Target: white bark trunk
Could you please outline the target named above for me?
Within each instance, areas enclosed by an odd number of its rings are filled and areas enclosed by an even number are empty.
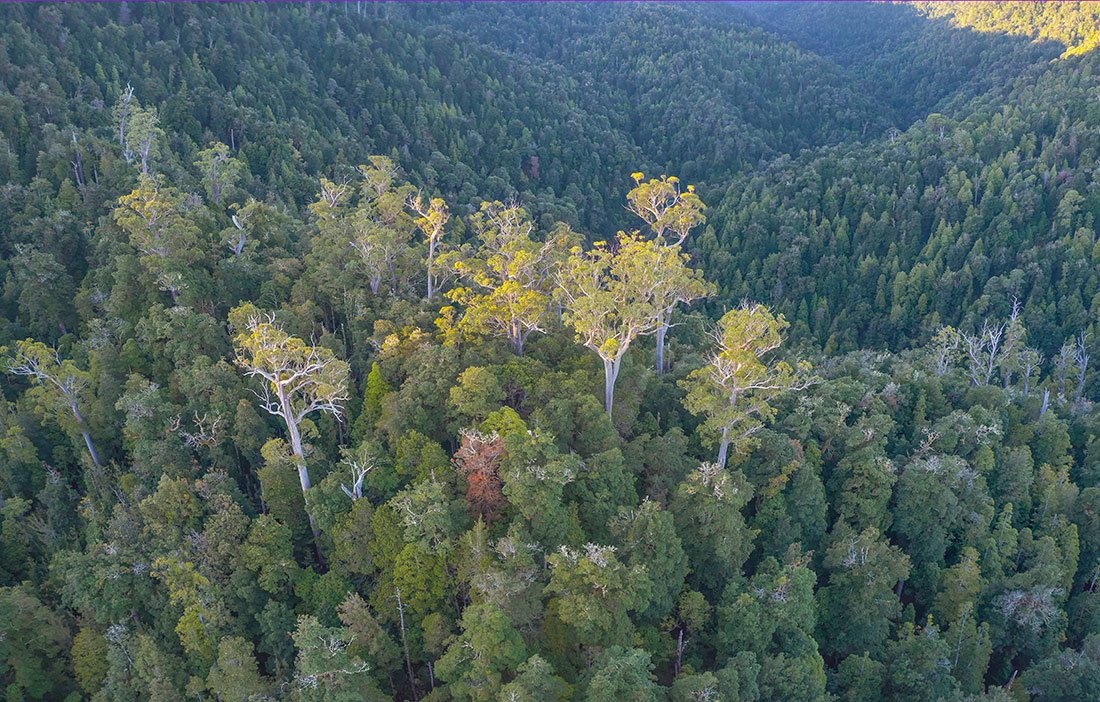
[[[81,433],[94,465],[98,468],[103,467],[99,456],[93,444],[92,440],[82,416],[76,404],[72,403],[70,406],[71,411],[80,428]]]
[[[612,360],[604,360],[605,382],[605,393],[604,397],[605,409],[610,417],[612,414],[614,395],[614,388],[620,368],[621,358]]]
[[[724,468],[726,464],[728,456],[728,451],[730,443],[729,434],[729,428],[725,427],[723,430],[719,446],[719,451],[716,463],[717,463],[720,468]]]
[[[663,375],[667,371],[665,357],[665,348],[666,336],[670,325],[666,322],[661,324],[657,329],[655,334],[656,340],[656,371],[658,375]]]

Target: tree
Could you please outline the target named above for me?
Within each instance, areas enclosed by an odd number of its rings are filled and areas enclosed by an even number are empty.
[[[340,620],[346,629],[351,640],[350,653],[364,660],[373,661],[377,678],[387,676],[400,667],[401,655],[399,647],[371,612],[366,602],[357,593],[351,592],[340,606],[338,611]]]
[[[0,684],[7,700],[63,699],[67,688],[72,685],[66,679],[63,656],[69,642],[69,633],[58,616],[23,587],[11,588],[0,588]]]
[[[154,578],[164,583],[169,593],[169,602],[182,607],[182,613],[175,628],[183,649],[202,665],[209,667],[215,660],[219,629],[223,628],[230,616],[222,599],[211,595],[212,583],[189,562],[170,557],[159,557],[152,562],[150,572]]]
[[[781,566],[772,558],[765,559],[755,575],[748,581],[734,579],[727,585],[718,608],[717,640],[721,649],[731,651],[752,651],[760,661],[769,656],[781,654],[800,657],[807,655],[817,656],[817,645],[813,638],[816,621],[813,592],[816,576],[807,566],[808,559],[800,556],[793,562]]]
[[[81,688],[90,695],[103,687],[104,680],[109,670],[108,654],[109,650],[106,639],[98,632],[90,628],[81,628],[73,638],[71,649],[71,655],[75,677]]]
[[[461,434],[461,443],[454,457],[455,466],[465,476],[468,488],[466,498],[471,512],[487,522],[492,522],[500,516],[507,503],[502,491],[502,483],[499,472],[501,458],[504,451],[504,441],[497,433],[485,434],[472,430],[463,430]]]
[[[599,654],[594,664],[584,698],[590,702],[657,702],[664,698],[663,690],[654,681],[651,671],[652,666],[649,654],[642,650],[614,645]]]
[[[706,221],[703,203],[695,193],[695,186],[689,185],[682,192],[679,177],[662,175],[660,179],[651,179],[645,182],[643,172],[632,173],[635,186],[627,195],[627,208],[646,223],[660,242],[676,246],[682,245],[692,229]]]
[[[372,155],[369,166],[360,166],[360,172],[364,179],[358,207],[352,215],[353,247],[359,252],[362,263],[367,272],[373,294],[377,294],[382,278],[389,277],[391,290],[396,291],[398,284],[398,268],[409,253],[409,243],[415,223],[404,209],[412,190],[412,185],[397,183],[397,168],[388,158]]]
[[[583,253],[576,247],[565,263],[559,278],[559,293],[567,309],[563,319],[574,328],[581,344],[596,352],[603,362],[605,379],[604,403],[607,414],[612,415],[615,384],[621,368],[621,363],[631,344],[640,336],[651,334],[660,326],[660,311],[657,293],[678,256],[659,244],[620,232],[614,251],[604,242],[597,242],[594,249]]]
[[[901,613],[901,605],[894,591],[896,584],[909,576],[909,558],[881,536],[877,529],[869,527],[858,534],[841,522],[834,529],[832,542],[825,554],[824,565],[829,577],[827,585],[818,591],[819,639],[828,655],[841,656],[868,651],[879,651],[889,636],[892,624]]]
[[[313,616],[302,615],[298,619],[298,624],[293,636],[295,645],[298,650],[294,675],[291,685],[291,699],[303,702],[354,702],[386,699],[369,674],[370,666],[348,650],[351,642],[347,631],[341,627],[325,627]]]
[[[553,442],[553,438],[539,431],[529,432],[517,415],[521,428],[504,433],[506,452],[501,464],[502,490],[529,534],[544,547],[552,548],[567,541],[571,526],[575,522],[563,498],[565,487],[576,480],[583,465],[575,455],[560,455]]]
[[[634,173],[635,186],[627,195],[628,209],[644,221],[653,233],[657,243],[666,246],[673,255],[668,264],[667,274],[662,276],[655,292],[658,314],[656,337],[656,372],[662,375],[667,369],[665,357],[666,336],[671,324],[671,315],[677,306],[707,296],[713,289],[703,280],[702,273],[687,266],[688,257],[680,254],[680,249],[691,229],[706,222],[703,204],[690,185],[682,193],[677,177],[662,176],[643,183],[644,173]]]
[[[125,90],[120,91],[119,99],[113,109],[112,114],[118,129],[118,137],[119,145],[124,147],[124,156],[127,162],[131,162],[132,154],[125,149],[127,142],[127,132],[134,109],[138,106],[134,97],[134,88],[128,83]]]
[[[517,669],[517,673],[513,681],[503,687],[497,697],[497,702],[565,702],[570,698],[571,688],[564,680],[555,674],[553,667],[540,656],[533,655]]]
[[[114,116],[118,130],[119,142],[123,149],[123,155],[128,164],[133,162],[135,157],[139,159],[142,175],[149,175],[149,161],[158,154],[158,143],[163,134],[159,126],[159,121],[156,108],[143,108],[134,96],[134,90],[128,83],[126,89],[121,92],[119,100],[114,109]]]
[[[271,685],[258,671],[251,643],[240,637],[234,636],[225,638],[219,642],[217,659],[207,678],[207,684],[212,692],[223,702],[263,702],[276,699],[271,693]]]
[[[376,426],[382,415],[384,398],[394,390],[382,375],[380,367],[377,362],[372,362],[371,369],[367,376],[364,390],[362,407],[359,415],[356,419],[352,432],[353,438],[361,440],[373,435]]]
[[[673,516],[656,502],[647,499],[637,508],[621,508],[609,525],[623,550],[625,562],[632,567],[645,567],[650,577],[653,587],[648,606],[643,612],[650,621],[659,621],[671,612],[675,604],[675,599],[682,589],[689,567],[688,560],[674,526]]]
[[[928,351],[932,361],[933,371],[937,378],[944,376],[957,361],[960,356],[961,335],[953,327],[944,326],[939,328],[928,345]]]
[[[427,287],[426,300],[431,301],[437,289],[437,255],[444,233],[444,229],[450,217],[446,202],[441,198],[432,198],[426,204],[419,193],[409,198],[408,205],[418,216],[413,222],[424,235],[428,248],[425,264],[427,277]]]
[[[165,185],[162,177],[154,178],[143,174],[139,179],[138,187],[128,194],[121,197],[113,213],[114,221],[128,234],[131,245],[141,253],[143,263],[155,277],[161,288],[168,291],[174,304],[184,286],[184,277],[202,256],[197,228],[184,212],[185,196],[176,189]]]
[[[208,195],[214,204],[220,204],[222,194],[225,189],[233,186],[239,176],[242,165],[239,160],[229,155],[229,147],[219,141],[210,142],[209,147],[199,152],[195,165],[199,168]]]
[[[762,304],[745,305],[724,314],[713,337],[717,347],[706,366],[691,373],[681,384],[689,391],[684,405],[693,413],[705,415],[703,429],[712,437],[717,437],[719,448],[717,461],[718,467],[724,467],[731,444],[739,452],[751,446],[752,437],[776,412],[767,400],[782,392],[806,387],[809,365],[801,361],[795,369],[785,362],[768,363],[763,358],[781,345],[788,324],[782,315],[776,317]]]
[[[470,333],[494,335],[506,338],[516,355],[522,356],[527,338],[535,331],[545,332],[547,323],[553,317],[552,300],[554,277],[575,237],[567,228],[559,228],[544,242],[536,242],[529,237],[534,227],[524,209],[499,202],[483,202],[480,211],[471,218],[471,224],[482,242],[475,255],[457,260],[451,265],[471,287],[458,287],[446,293],[449,299],[463,306],[464,310],[458,325],[460,329]]]
[[[546,558],[551,568],[551,577],[545,591],[554,596],[553,601],[561,621],[573,628],[581,641],[590,646],[609,645],[619,641],[628,640],[632,627],[627,613],[644,607],[649,600],[652,585],[645,566],[628,567],[617,558],[614,547],[588,543],[580,550],[564,546]]]
[[[25,244],[16,244],[15,255],[11,260],[11,275],[8,286],[8,293],[17,295],[19,315],[25,325],[35,334],[47,339],[56,339],[59,334],[67,334],[74,318],[74,311],[71,304],[75,293],[75,286],[72,277],[54,255]]]
[[[321,190],[316,201],[309,206],[323,238],[333,248],[334,264],[339,264],[349,248],[358,253],[358,263],[366,277],[372,295],[379,294],[383,282],[389,281],[391,292],[397,292],[411,252],[410,243],[416,225],[405,207],[414,190],[411,185],[398,181],[399,170],[390,158],[371,155],[369,165],[361,165],[358,170],[363,179],[355,207],[348,207],[348,201],[354,192],[348,181],[337,183],[324,178],[320,180]]]
[[[974,386],[988,385],[991,381],[997,366],[1005,336],[1006,323],[995,324],[985,320],[981,329],[973,333],[961,333],[960,338],[962,347],[967,359],[969,377]]]
[[[1021,685],[1035,702],[1055,702],[1061,700],[1074,700],[1095,699],[1100,693],[1100,636],[1094,633],[1086,637],[1079,650],[1067,649],[1061,650],[1039,661],[1021,676]]]
[[[312,487],[303,444],[302,427],[308,415],[318,412],[328,413],[340,418],[343,413],[343,403],[349,399],[348,390],[349,366],[326,348],[307,344],[303,341],[286,333],[271,314],[263,315],[251,304],[234,309],[230,316],[243,331],[234,340],[237,351],[236,361],[246,375],[259,377],[263,381],[259,396],[264,410],[282,419],[286,425],[303,495]],[[314,525],[314,538],[319,535]]]
[[[888,642],[884,654],[886,665],[883,681],[884,685],[882,698],[902,702],[934,702],[954,698],[958,692],[958,683],[950,674],[950,668],[942,664],[949,655],[949,646],[935,626],[931,625],[919,630],[911,624],[905,624],[899,633],[897,640]]]
[[[741,510],[752,498],[753,488],[740,471],[729,471],[714,463],[703,463],[680,484],[670,506],[692,567],[694,582],[714,592],[728,580],[738,575],[751,550],[756,533],[747,527]]]
[[[678,305],[691,302],[711,294],[714,288],[704,280],[701,271],[689,268],[687,264],[688,256],[680,253],[679,244],[668,248],[670,256],[666,259],[664,273],[660,276],[654,289],[655,306],[657,311],[657,326],[655,331],[656,351],[656,369],[658,374],[662,374],[668,369],[665,350],[667,334],[672,325],[671,321],[672,315]]]
[[[104,467],[95,447],[86,421],[80,410],[90,379],[89,374],[76,366],[71,360],[62,360],[57,351],[30,339],[17,342],[14,354],[8,363],[7,369],[11,374],[29,377],[38,385],[37,393],[43,407],[56,413],[59,423],[78,432],[82,438],[92,461],[97,468]]]
[[[457,698],[483,702],[496,700],[504,679],[510,677],[527,658],[527,652],[522,638],[499,607],[488,603],[475,603],[466,608],[461,621],[462,632],[452,641],[436,665],[436,674],[440,679],[451,683],[450,689]]]

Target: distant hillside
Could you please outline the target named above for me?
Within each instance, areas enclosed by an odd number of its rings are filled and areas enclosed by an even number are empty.
[[[593,5],[573,4],[433,5],[413,7],[416,23],[451,27],[499,48],[575,78],[587,92],[589,110],[604,114],[662,169],[679,172],[687,179],[719,182],[731,174],[786,152],[878,136],[891,124],[884,110],[831,61],[796,47],[750,24],[739,11],[729,6],[622,4]]]
[[[984,32],[994,32],[1056,41],[1065,46],[1067,55],[1081,54],[1100,46],[1100,2],[918,2],[914,5],[923,13],[931,17],[948,17],[954,25]]]
[[[112,109],[127,84],[142,105],[157,108],[163,133],[161,169],[190,189],[198,186],[189,170],[197,152],[216,139],[228,145],[246,166],[245,187],[257,196],[301,207],[315,194],[317,174],[343,178],[371,153],[390,153],[417,183],[471,208],[484,199],[520,198],[539,217],[606,231],[626,224],[619,202],[623,178],[635,169],[676,171],[688,179],[722,182],[735,173],[787,152],[876,135],[889,124],[835,66],[745,24],[724,8],[613,6],[318,5],[25,5],[0,8],[7,31],[0,38],[0,146],[0,177],[23,184],[45,177],[55,189],[70,177],[74,134],[88,169],[98,173],[84,201],[90,217],[123,192],[112,135]]]
[[[926,14],[912,4],[878,3],[759,2],[735,6],[748,19],[812,52],[836,62],[851,73],[850,80],[875,101],[894,126],[902,128],[932,112],[954,113],[963,108],[970,99],[995,91],[1002,91],[1019,76],[1036,67],[1042,67],[1065,49],[1055,42],[1032,42],[1004,34],[978,33],[960,28],[945,17],[947,5],[986,6],[992,3],[925,3],[932,9]]]
[[[1058,62],[1037,79],[1018,79],[1003,102],[991,95],[974,100],[958,119],[942,114],[929,115],[908,130],[871,145],[843,145],[801,158],[776,160],[765,169],[734,180],[712,218],[718,239],[700,239],[706,267],[723,287],[722,299],[766,300],[789,316],[796,334],[811,337],[829,352],[866,347],[905,347],[928,337],[942,324],[971,329],[988,316],[1006,315],[1016,297],[1042,351],[1051,355],[1075,329],[1093,328],[1100,313],[1100,247],[1096,246],[1100,209],[1097,163],[1100,158],[1100,109],[1094,77],[1100,69],[1100,52]]]

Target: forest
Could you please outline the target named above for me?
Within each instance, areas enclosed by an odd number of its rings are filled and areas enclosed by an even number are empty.
[[[1100,3],[346,3],[33,3],[0,5],[0,698],[97,702],[410,700],[417,702],[1073,702],[1100,699],[1100,408],[1100,238]]]

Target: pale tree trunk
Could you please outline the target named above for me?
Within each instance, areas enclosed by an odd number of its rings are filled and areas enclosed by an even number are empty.
[[[719,445],[719,450],[716,462],[720,468],[724,468],[726,464],[728,455],[728,451],[730,443],[729,433],[730,433],[729,427],[725,427],[723,430]]]
[[[432,269],[435,255],[436,243],[433,239],[429,239],[429,250],[427,260],[427,293],[426,300],[430,302],[435,293],[435,283]]]
[[[92,440],[89,434],[86,430],[82,430],[81,433],[94,465],[98,468],[102,468],[103,467],[100,459],[92,442]]]
[[[287,426],[292,450],[303,496],[303,503],[314,541],[314,549],[319,562],[324,566],[325,560],[320,547],[320,538],[321,534],[310,511],[307,499],[307,491],[312,487],[307,464],[304,453],[300,431],[291,409],[285,397],[280,397],[282,408]]]
[[[73,416],[80,428],[80,436],[84,438],[84,445],[88,447],[88,451],[91,455],[91,462],[96,464],[96,468],[103,468],[103,463],[99,459],[99,454],[91,441],[91,436],[88,432],[88,427],[84,422],[84,417],[77,408],[76,402],[68,407],[73,410]]]
[[[94,465],[98,468],[103,467],[99,456],[93,444],[92,439],[82,416],[75,402],[70,404],[71,411],[80,428],[80,431]]]
[[[220,198],[220,186],[217,175],[217,160],[216,157],[212,160],[210,176],[211,178],[211,198],[214,203],[218,205]]]
[[[605,409],[610,417],[612,414],[614,395],[614,388],[620,368],[621,362],[621,357],[611,360],[604,359],[605,383],[605,392],[604,399]]]
[[[1086,357],[1083,362],[1080,362],[1078,376],[1078,382],[1075,394],[1075,403],[1080,403],[1084,393],[1088,359]]]
[[[303,494],[311,488],[311,482],[304,454],[300,432],[296,423],[288,419],[287,423],[293,455],[294,455]]]
[[[684,627],[681,625],[678,632],[674,665],[674,677],[678,677],[680,673],[682,664],[682,658],[686,645],[684,639]]]
[[[666,336],[670,326],[668,322],[663,322],[658,327],[655,333],[656,341],[656,371],[658,375],[662,375],[666,372],[665,348]]]

